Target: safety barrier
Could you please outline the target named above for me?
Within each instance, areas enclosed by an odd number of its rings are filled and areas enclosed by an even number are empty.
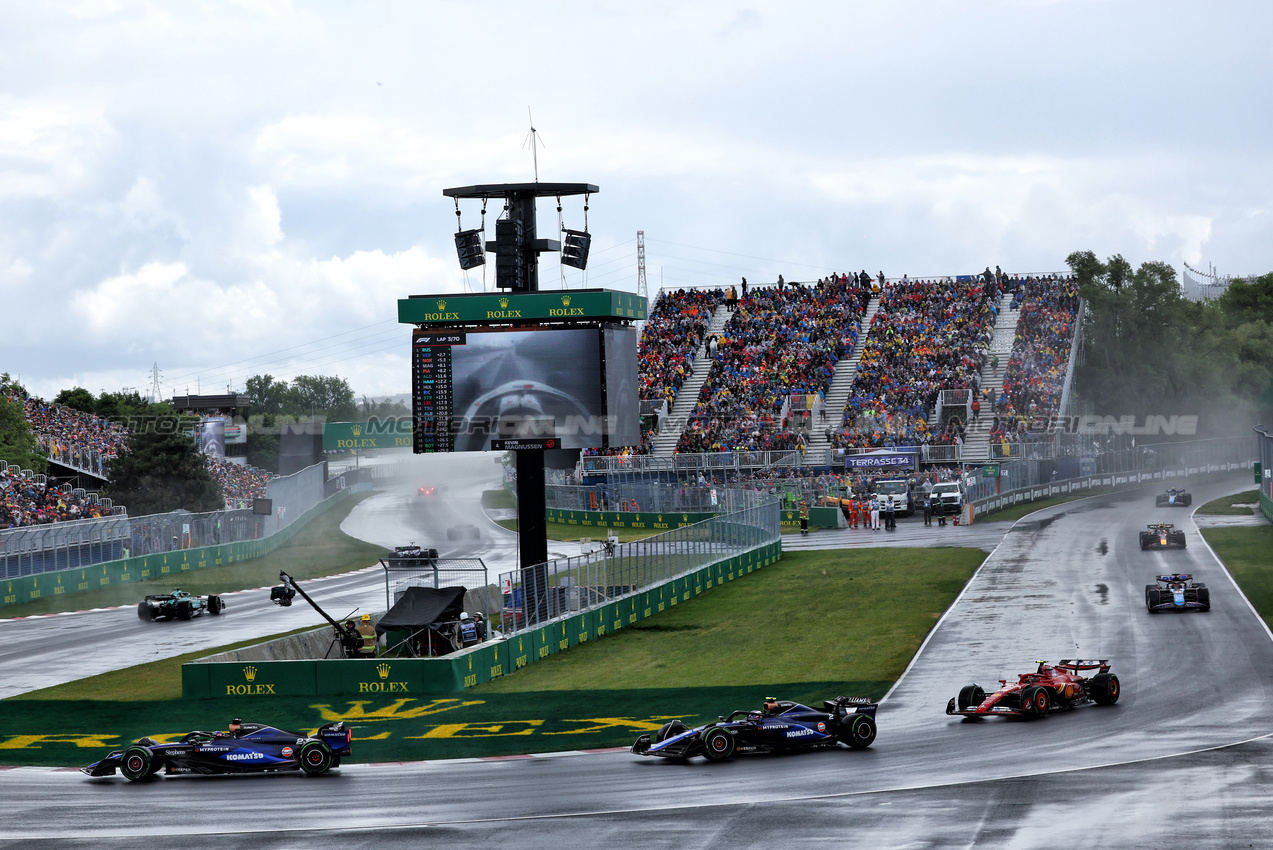
[[[1259,492],[1259,506],[1268,519],[1273,520],[1273,434],[1268,433],[1264,428],[1258,426],[1253,428],[1257,436],[1257,455],[1260,465],[1259,478],[1256,482]]]
[[[354,698],[375,695],[417,696],[454,693],[500,677],[542,659],[635,624],[704,593],[711,588],[736,579],[776,562],[781,556],[780,540],[730,557],[640,591],[616,598],[597,608],[563,617],[504,639],[488,641],[450,655],[437,658],[382,658],[363,660],[329,659],[277,661],[196,661],[182,665],[182,698],[253,698],[277,696],[329,696]]]
[[[175,577],[192,570],[225,565],[264,556],[288,542],[311,521],[352,493],[368,488],[366,484],[340,490],[336,495],[322,502],[273,535],[256,540],[176,550],[164,553],[117,559],[82,568],[34,574],[1,581],[0,609],[45,598],[96,589],[122,583],[136,582],[167,576]]]
[[[1220,473],[1252,468],[1252,460],[1241,460],[1126,473],[1105,473],[1018,488],[990,497],[975,500],[972,504],[975,517],[981,517],[989,513],[1021,503],[1092,490],[1119,489],[1134,488],[1159,483],[1166,487],[1172,486],[1191,476]]]

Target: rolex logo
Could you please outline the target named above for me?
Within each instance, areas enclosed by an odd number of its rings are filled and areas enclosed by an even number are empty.
[[[380,679],[387,679],[390,672],[390,665],[386,663],[382,663],[376,667],[376,669]]]
[[[501,297],[498,302],[501,308],[502,309],[506,309],[510,303],[508,297]]]
[[[567,295],[563,295],[561,298],[562,305],[568,307],[571,302],[571,296]]]
[[[443,299],[441,299],[436,302],[437,304],[437,309],[440,311],[444,311],[446,308],[446,304],[447,302]]]
[[[684,522],[688,522],[688,515],[683,513],[682,517],[682,521]]]
[[[257,667],[250,665],[243,668],[243,671],[246,681],[253,682],[257,673]]]
[[[354,437],[359,437],[362,431],[362,428],[360,424],[355,424],[351,427],[351,431]]]

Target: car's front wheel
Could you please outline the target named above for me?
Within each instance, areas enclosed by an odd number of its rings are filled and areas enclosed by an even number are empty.
[[[978,684],[970,684],[961,689],[958,696],[957,704],[960,711],[973,707],[979,706],[985,700],[986,696],[984,691]]]
[[[151,769],[153,758],[153,753],[149,748],[142,746],[133,746],[126,750],[121,761],[120,768],[123,775],[130,781],[137,781],[145,778],[153,773]]]
[[[330,749],[320,741],[308,741],[302,747],[299,754],[300,765],[303,772],[310,776],[324,774],[332,767],[333,755]]]
[[[718,727],[710,730],[704,738],[705,756],[711,761],[723,761],[733,756],[736,750],[736,743],[733,735],[724,729]]]
[[[1022,692],[1022,707],[1027,717],[1042,717],[1046,715],[1050,707],[1051,702],[1049,690],[1039,686],[1032,686]]]
[[[224,607],[221,597],[217,595],[208,596],[208,612],[212,615],[219,615]]]

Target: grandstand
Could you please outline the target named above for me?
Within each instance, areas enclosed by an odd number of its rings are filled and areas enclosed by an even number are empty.
[[[981,462],[1003,455],[1005,438],[1010,446],[1041,437],[1036,427],[1059,413],[1080,309],[1074,279],[1055,275],[1010,276],[988,270],[980,275],[914,280],[840,275],[815,283],[751,289],[732,313],[723,302],[677,293],[662,293],[655,311],[661,313],[657,337],[642,336],[643,353],[658,339],[658,355],[642,357],[642,382],[648,394],[673,401],[659,433],[648,436],[641,450],[659,457],[675,453],[799,450],[811,465],[829,462],[828,448],[856,452],[904,446],[923,446],[925,460]],[[719,340],[714,356],[709,349],[712,338]]]

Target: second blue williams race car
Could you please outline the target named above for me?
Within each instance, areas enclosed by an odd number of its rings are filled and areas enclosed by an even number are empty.
[[[188,774],[264,773],[299,769],[307,775],[319,775],[340,764],[341,757],[352,755],[352,730],[342,722],[324,724],[312,737],[257,723],[241,723],[236,719],[231,723],[229,732],[192,731],[174,743],[159,743],[149,738],[141,738],[136,744],[110,754],[105,758],[80,770],[90,777],[112,777],[118,769],[130,781],[152,778],[162,771],[167,775]]]
[[[1201,582],[1194,582],[1192,574],[1169,574],[1156,576],[1158,584],[1146,585],[1145,591],[1147,608],[1150,614],[1166,610],[1193,610],[1208,611],[1210,607],[1209,589]]]
[[[792,752],[836,747],[842,743],[854,749],[864,749],[872,744],[876,736],[875,716],[878,704],[864,698],[842,696],[823,702],[824,710],[820,711],[798,703],[767,698],[761,710],[737,710],[715,722],[689,729],[677,719],[665,724],[655,736],[641,735],[630,749],[635,754],[685,760],[701,755],[712,761],[722,761],[740,753]]]

